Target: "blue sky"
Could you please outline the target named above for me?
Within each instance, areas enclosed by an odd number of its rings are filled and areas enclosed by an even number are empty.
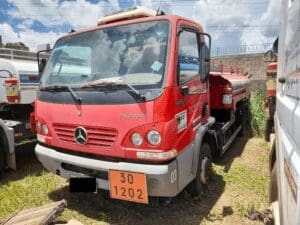
[[[25,43],[35,52],[37,45],[43,43],[54,43],[56,39],[72,29],[76,30],[95,25],[97,20],[103,16],[114,11],[134,6],[142,6],[155,9],[161,4],[161,9],[170,14],[178,14],[192,19],[202,24],[205,28],[213,37],[213,49],[221,52],[232,51],[237,51],[245,45],[259,51],[261,47],[265,47],[267,43],[271,43],[276,37],[278,33],[280,0],[151,0],[55,0],[0,0],[0,33],[5,43],[10,42],[21,41]]]

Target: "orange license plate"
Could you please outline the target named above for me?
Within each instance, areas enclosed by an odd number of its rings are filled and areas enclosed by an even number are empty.
[[[148,204],[148,197],[146,179],[146,175],[142,173],[129,172],[123,171],[113,170],[109,170],[110,192],[111,199],[112,198],[124,200]]]

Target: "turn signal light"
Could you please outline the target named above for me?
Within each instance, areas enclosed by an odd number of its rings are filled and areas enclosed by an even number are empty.
[[[172,150],[165,152],[156,152],[144,151],[140,151],[136,153],[137,157],[138,158],[142,159],[157,160],[164,160],[171,159],[177,156],[177,151],[176,149],[172,149]]]

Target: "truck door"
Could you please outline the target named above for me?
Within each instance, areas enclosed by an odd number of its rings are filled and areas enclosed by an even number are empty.
[[[281,16],[282,21],[280,30],[279,45],[279,62],[277,94],[277,101],[275,123],[277,146],[277,159],[279,176],[278,178],[280,214],[281,224],[286,225],[291,225],[300,224],[300,194],[299,190],[300,184],[300,104],[299,100],[300,98],[300,0],[288,0],[282,2],[282,12]]]
[[[198,32],[190,28],[186,30],[184,26],[182,30],[179,34],[178,43],[178,60],[177,73],[178,77],[177,82],[180,94],[176,104],[177,108],[177,119],[182,121],[182,126],[178,128],[178,132],[182,133],[179,140],[184,147],[194,139],[195,132],[202,122],[207,119],[208,101],[208,91],[207,80],[203,80],[201,76],[201,61],[203,57],[201,57],[202,50],[202,46]]]
[[[192,171],[194,152],[194,143],[196,132],[203,122],[206,121],[209,114],[208,109],[208,91],[207,80],[201,78],[201,67],[202,63],[200,38],[197,30],[191,29],[190,27],[187,29],[181,29],[179,26],[180,32],[178,33],[177,52],[177,92],[175,97],[176,99],[176,115],[178,132],[177,133],[178,138],[177,149],[181,152],[178,160],[182,159],[183,163],[179,163],[180,166],[185,168],[180,168],[177,170],[184,174],[179,174],[179,185],[186,184],[187,180],[180,180],[183,178],[188,178]]]

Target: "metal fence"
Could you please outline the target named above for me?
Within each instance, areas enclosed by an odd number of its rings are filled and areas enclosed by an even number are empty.
[[[12,49],[8,48],[0,48],[0,58],[10,59],[11,60],[18,59],[25,60],[36,61],[36,54],[35,52],[31,52],[23,50]]]
[[[242,45],[235,47],[230,48],[226,48],[218,47],[212,48],[212,53],[211,51],[212,56],[216,56],[235,55],[248,54],[259,53],[263,53],[267,51],[272,48],[273,43],[262,43],[264,44],[250,45]]]

